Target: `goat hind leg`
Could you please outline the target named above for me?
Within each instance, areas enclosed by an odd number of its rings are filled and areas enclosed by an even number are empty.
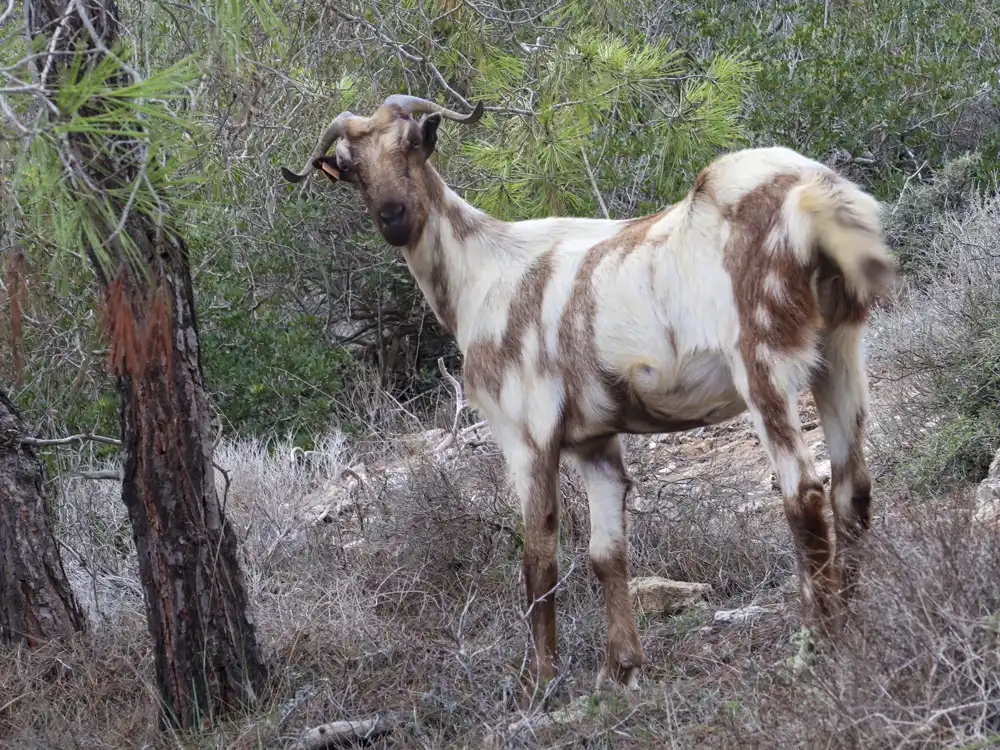
[[[798,367],[767,365],[755,358],[745,370],[742,362],[736,362],[733,367],[737,384],[744,382],[745,399],[756,430],[775,470],[783,498],[785,512],[795,547],[799,568],[803,624],[809,630],[829,631],[834,622],[837,606],[837,587],[831,552],[831,542],[825,514],[825,493],[812,459],[805,445],[796,400]]]
[[[606,661],[598,678],[598,688],[607,682],[633,689],[638,688],[638,676],[644,657],[628,588],[627,547],[625,508],[626,498],[631,486],[623,461],[620,439],[616,436],[573,451],[578,471],[584,481],[590,512],[590,539],[589,550],[592,567],[601,584],[608,618],[608,635]]]
[[[858,574],[858,545],[870,526],[871,482],[864,454],[864,429],[867,412],[867,385],[861,347],[862,325],[842,325],[825,335],[822,352],[827,366],[814,377],[813,390],[831,461],[831,486],[830,493],[836,533],[836,561],[840,579],[841,597],[844,604],[853,592]]]

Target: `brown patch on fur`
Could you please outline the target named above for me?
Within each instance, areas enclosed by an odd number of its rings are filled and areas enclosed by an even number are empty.
[[[547,251],[525,272],[511,301],[506,329],[499,343],[488,341],[476,341],[471,343],[466,354],[464,371],[469,386],[474,390],[483,390],[495,399],[499,397],[503,376],[509,366],[520,362],[524,337],[530,326],[539,328],[544,293],[554,271],[553,258],[557,245]],[[544,346],[539,346],[539,356],[544,359],[547,355]]]
[[[471,213],[465,210],[458,204],[445,202],[441,205],[443,215],[449,223],[456,241],[464,242],[471,236],[484,230],[491,222],[479,215]]]
[[[731,278],[741,330],[739,344],[741,355],[748,372],[750,400],[761,413],[771,441],[777,449],[792,450],[794,435],[787,418],[786,397],[776,391],[770,379],[770,363],[760,362],[757,349],[761,343],[776,354],[804,349],[821,325],[819,309],[810,284],[811,269],[801,265],[785,237],[781,237],[775,247],[768,247],[768,240],[777,231],[781,218],[781,208],[788,193],[800,180],[797,174],[782,174],[746,194],[730,212],[731,238],[725,249],[724,265]],[[780,279],[782,292],[778,297],[764,293],[762,284],[771,272]],[[763,326],[758,321],[754,312],[759,305],[766,309],[769,325]]]
[[[608,678],[618,683],[625,683],[629,670],[640,667],[645,659],[635,620],[628,584],[626,544],[622,541],[615,544],[610,555],[604,559],[592,558],[591,563],[596,576],[601,584],[605,601],[608,624],[608,633],[606,657]]]
[[[594,339],[595,334],[594,321],[597,305],[593,284],[593,277],[600,263],[608,257],[625,258],[644,242],[651,228],[670,210],[665,209],[657,213],[627,221],[621,230],[611,237],[591,247],[577,270],[572,289],[561,319],[558,335],[560,359],[573,364],[562,373],[566,390],[566,418],[568,430],[582,426],[585,421],[579,409],[579,399],[589,379],[604,380],[607,387],[611,381],[600,372]]]
[[[451,295],[450,283],[442,248],[439,239],[435,238],[430,251],[432,255],[429,279],[431,292],[434,298],[433,305],[440,323],[453,337],[457,331],[457,317],[455,313]]]
[[[847,292],[841,272],[830,259],[821,254],[818,263],[817,294],[822,316],[828,329],[838,328],[844,325],[860,325],[867,320],[869,312],[868,305],[858,301],[855,296]]]
[[[834,504],[834,517],[837,543],[836,554],[841,580],[841,595],[846,599],[850,597],[856,584],[860,566],[857,557],[857,546],[871,526],[871,481],[863,451],[865,412],[859,409],[849,437],[850,447],[846,464],[842,466],[831,466],[831,497],[835,497],[838,490],[845,484],[850,485],[851,507],[846,513]]]
[[[602,372],[600,377],[606,392],[611,398],[615,406],[614,414],[607,421],[608,427],[615,432],[648,433],[665,433],[680,432],[707,426],[709,422],[699,419],[677,419],[670,414],[651,409],[625,380]]]
[[[696,178],[693,186],[692,193],[695,196],[708,191],[709,176],[711,168],[707,167],[700,171]]]

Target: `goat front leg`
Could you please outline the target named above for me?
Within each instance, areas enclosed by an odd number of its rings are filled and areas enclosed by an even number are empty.
[[[528,434],[518,429],[505,429],[509,425],[498,425],[497,420],[491,419],[491,428],[503,451],[513,486],[521,504],[524,527],[523,569],[531,629],[532,651],[529,669],[531,675],[540,685],[556,676],[558,665],[555,590],[558,582],[557,541],[559,519],[558,510],[558,488],[559,442],[555,436],[541,444]]]
[[[589,550],[593,569],[602,586],[608,621],[608,634],[606,662],[598,677],[598,689],[607,681],[635,690],[638,686],[638,676],[644,657],[628,587],[628,547],[626,531],[625,506],[631,483],[624,465],[620,440],[617,436],[572,451],[588,497],[591,528]]]

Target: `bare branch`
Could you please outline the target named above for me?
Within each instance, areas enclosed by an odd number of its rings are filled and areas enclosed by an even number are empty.
[[[589,163],[585,148],[581,145],[581,152],[588,175],[595,195],[605,219],[611,219],[606,205],[598,187],[597,181]]]
[[[93,471],[77,472],[74,476],[84,479],[93,480],[105,480],[122,481],[123,478],[120,470],[107,470],[103,471]]]
[[[94,442],[108,445],[121,446],[121,441],[113,438],[98,435],[91,433],[84,433],[61,438],[47,439],[34,438],[25,436],[18,437],[14,436],[21,444],[38,447],[59,446],[78,444],[85,442]]]
[[[0,25],[2,25],[7,19],[13,10],[14,6],[14,0],[8,0],[7,6],[2,15],[0,15]]]
[[[443,358],[438,358],[438,367],[443,376],[450,384],[455,394],[456,409],[450,433],[434,450],[435,454],[447,448],[453,443],[460,448],[458,441],[459,436],[458,425],[461,414],[467,405],[461,383],[447,370]]]
[[[365,27],[371,31],[383,42],[392,47],[403,57],[410,61],[424,65],[428,70],[450,96],[467,108],[472,109],[473,105],[447,83],[445,78],[434,64],[424,55],[407,50],[408,45],[398,42],[389,36],[376,26],[370,22],[347,13],[334,6],[330,8],[338,15],[347,20]]]
[[[361,720],[348,720],[338,721],[314,727],[305,731],[302,738],[303,747],[307,750],[316,750],[356,744],[360,740],[370,741],[390,733],[397,722],[396,717],[386,714],[373,719]]]

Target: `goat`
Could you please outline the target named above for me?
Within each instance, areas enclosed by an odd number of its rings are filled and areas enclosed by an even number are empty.
[[[530,675],[545,682],[558,672],[555,599],[557,581],[558,467],[561,456],[572,458],[584,482],[590,509],[589,559],[602,587],[608,622],[606,659],[597,680],[635,688],[644,658],[628,588],[625,501],[632,484],[624,466],[620,435],[673,432],[724,422],[747,410],[776,473],[797,555],[804,629],[832,633],[858,573],[858,544],[870,524],[870,480],[862,445],[868,398],[862,337],[871,305],[896,274],[881,236],[876,199],[825,166],[783,147],[747,149],[719,157],[702,171],[683,200],[652,215],[622,221],[563,217],[505,223],[484,214],[449,189],[429,162],[441,118],[473,124],[482,116],[481,102],[467,117],[415,96],[392,95],[368,118],[345,112],[332,121],[299,174],[282,167],[284,179],[298,183],[315,170],[358,188],[382,237],[397,248],[441,324],[455,337],[464,357],[468,400],[486,416],[521,504],[525,528],[523,564],[533,643]],[[830,453],[835,552],[824,515],[824,489],[803,439],[795,394],[806,384],[812,388]]]

